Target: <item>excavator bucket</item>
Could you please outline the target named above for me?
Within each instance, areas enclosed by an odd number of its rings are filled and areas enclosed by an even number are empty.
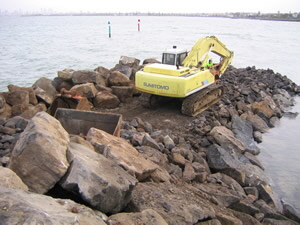
[[[105,113],[90,111],[76,110],[72,109],[58,108],[56,112],[54,117],[59,120],[62,125],[68,133],[78,135],[86,135],[91,127],[93,127],[104,131],[110,134],[115,136],[120,137],[120,128],[122,120],[122,115],[118,114],[109,113]]]

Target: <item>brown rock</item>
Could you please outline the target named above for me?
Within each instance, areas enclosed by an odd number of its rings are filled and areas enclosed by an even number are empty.
[[[242,221],[237,218],[233,216],[227,215],[220,212],[216,214],[217,219],[222,223],[220,224],[226,224],[239,225],[243,225]]]
[[[111,225],[130,225],[128,224],[136,225],[140,224],[140,225],[144,224],[159,225],[168,225],[168,224],[159,213],[152,209],[146,209],[141,212],[131,213],[121,213],[115,214],[109,217],[107,222]]]
[[[38,112],[29,122],[24,131],[19,138],[12,152],[11,160],[9,166],[23,181],[28,186],[30,191],[40,193],[44,193],[51,189],[61,178],[67,170],[69,165],[66,156],[67,149],[69,140],[69,136],[60,123],[60,122],[45,112]]]
[[[15,116],[20,115],[28,109],[30,105],[26,103],[22,103],[24,104],[19,104],[13,105],[11,109],[12,109],[12,116]]]
[[[143,65],[148,64],[157,63],[161,63],[161,62],[155,59],[151,58],[147,59],[146,58],[143,62]]]
[[[72,87],[70,91],[76,91],[77,94],[84,97],[89,98],[94,98],[96,96],[97,90],[94,85],[93,83],[85,83],[83,84],[79,84]]]
[[[185,165],[183,172],[183,180],[186,182],[190,182],[195,179],[196,175],[195,171],[191,163],[189,162],[188,161]]]
[[[274,112],[268,104],[268,103],[264,101],[259,101],[261,102],[254,102],[251,106],[252,109],[255,114],[260,113],[261,113],[267,117],[267,118],[271,118],[274,114]]]
[[[36,113],[46,111],[47,109],[46,105],[42,103],[40,103],[34,106],[30,105],[29,105],[28,109],[23,112],[20,116],[26,119],[31,119]]]
[[[112,90],[113,94],[114,94],[119,98],[121,102],[126,102],[130,99],[132,98],[133,94],[133,88],[129,86],[111,86]]]
[[[35,87],[35,90],[34,88],[37,97],[47,104],[50,105],[51,105],[54,99],[54,95],[51,94],[47,92],[43,89],[39,87]]]
[[[205,220],[209,218],[215,218],[215,210],[207,200],[201,198],[201,193],[195,188],[190,185],[184,184],[177,184],[155,183],[150,182],[146,183],[138,183],[138,184],[133,191],[132,196],[132,201],[128,207],[129,211],[131,208],[138,212],[147,209],[152,209],[157,211],[166,220],[168,224],[180,225],[185,224],[190,225],[195,224],[199,221]]]
[[[27,91],[21,90],[17,90],[19,91],[13,91],[8,93],[6,97],[6,101],[9,105],[13,106],[14,105],[25,104],[29,104],[29,93]]]
[[[0,166],[0,182],[1,186],[3,186],[9,188],[13,188],[25,190],[26,190],[27,192],[28,188],[23,182],[20,178],[21,177],[18,177],[16,173],[11,170],[11,169]]]
[[[265,121],[260,117],[258,115],[249,113],[246,117],[246,118],[252,125],[254,129],[254,131],[256,131],[265,132],[269,130],[269,128]]]
[[[173,163],[182,167],[185,165],[185,158],[178,152],[172,152],[172,159]]]
[[[112,72],[108,78],[108,85],[111,86],[128,86],[130,82],[129,78],[125,75],[122,73],[118,71],[113,71],[115,72]]]
[[[98,211],[95,211],[81,204],[78,204],[70,200],[64,199],[56,199],[48,196],[17,189],[0,186],[0,196],[1,208],[0,212],[1,224],[62,224],[93,225],[107,225],[103,220],[107,217],[102,213]]]
[[[96,151],[101,153],[106,157],[114,161],[115,162],[140,181],[144,180],[152,174],[158,167],[157,165],[146,159],[130,144],[126,140],[114,136],[109,134],[104,131],[95,128],[91,128],[88,133],[86,138],[95,148]],[[104,144],[107,148],[102,148]],[[98,147],[100,150],[98,151]]]
[[[94,83],[97,83],[98,79],[102,76],[95,71],[84,70],[80,70],[78,71],[74,71],[72,75],[72,80],[74,84]]]
[[[18,91],[27,91],[29,96],[29,103],[33,105],[39,104],[38,103],[35,93],[34,89],[31,87],[21,87],[14,85],[8,85],[9,92]]]
[[[0,120],[1,118],[3,119],[7,119],[11,117],[12,115],[12,108],[9,104],[5,104],[4,106],[0,111],[1,111],[0,114]]]
[[[211,130],[210,135],[216,140],[219,145],[227,149],[232,149],[239,152],[244,152],[246,149],[244,144],[234,136],[233,132],[227,128],[223,126],[216,126]]]
[[[99,91],[96,95],[93,101],[94,108],[95,107],[111,109],[118,107],[120,103],[120,101],[117,96],[107,91]]]

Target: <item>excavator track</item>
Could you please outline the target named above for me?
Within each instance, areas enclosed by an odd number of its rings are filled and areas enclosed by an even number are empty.
[[[182,103],[182,107],[181,110],[182,114],[190,116],[195,116],[202,112],[211,106],[219,101],[223,92],[223,89],[221,85],[212,85],[208,87],[185,98]]]
[[[147,93],[142,93],[140,97],[139,96],[139,100],[142,106],[146,108],[153,108],[151,109],[158,107],[160,99],[161,96],[159,96]]]

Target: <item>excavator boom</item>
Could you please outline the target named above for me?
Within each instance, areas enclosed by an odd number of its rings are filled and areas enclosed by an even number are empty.
[[[183,66],[188,67],[198,67],[202,65],[207,61],[209,57],[209,53],[212,52],[220,56],[222,59],[220,67],[220,73],[223,74],[232,61],[233,56],[233,52],[227,49],[225,45],[217,38],[214,36],[210,36],[208,37],[202,38],[198,40],[192,48],[190,52],[183,62]]]

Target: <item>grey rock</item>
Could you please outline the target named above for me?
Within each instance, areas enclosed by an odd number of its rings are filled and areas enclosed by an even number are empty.
[[[236,115],[234,115],[232,119],[232,130],[235,135],[235,137],[241,141],[245,146],[247,151],[255,155],[259,154],[260,152],[260,150],[256,144],[253,138],[253,129],[251,123],[247,121]]]
[[[158,150],[160,150],[160,148],[157,142],[153,139],[152,139],[150,135],[146,133],[143,138],[142,143],[142,145],[148,146],[154,148]]]
[[[163,143],[166,148],[170,150],[174,148],[175,147],[175,143],[174,143],[173,139],[171,139],[169,135],[166,135],[163,140]]]
[[[267,183],[267,179],[264,173],[261,169],[256,166],[252,165],[242,154],[235,153],[228,151],[217,145],[212,145],[207,152],[207,157],[210,168],[224,173],[232,177],[242,185],[251,186],[256,186],[262,183]]]
[[[300,223],[300,213],[296,211],[294,207],[286,202],[282,201],[283,210],[283,214],[290,219],[291,219],[299,223]]]
[[[80,70],[78,71],[74,71],[72,74],[72,82],[75,84],[93,83],[97,83],[98,76],[102,76],[95,71],[85,70]]]
[[[55,88],[52,84],[52,80],[51,80],[47,78],[43,77],[39,79],[33,84],[32,88],[33,87],[36,92],[36,89],[40,88],[46,92],[49,96],[52,96],[52,99],[57,93],[57,92]]]
[[[39,99],[45,102],[46,104],[51,105],[54,99],[54,95],[53,94],[48,92],[41,88],[37,86],[37,87],[34,88],[36,95]]]
[[[72,69],[65,69],[61,71],[58,71],[57,73],[58,77],[66,81],[70,81],[72,80],[72,76],[74,72],[74,70]]]
[[[68,161],[71,165],[67,173],[60,182],[60,185],[65,189],[69,191],[76,192],[87,202],[95,208],[105,213],[116,213],[121,211],[128,203],[131,199],[131,193],[138,181],[133,177],[112,161],[86,147],[86,146],[70,142],[68,150]]]

